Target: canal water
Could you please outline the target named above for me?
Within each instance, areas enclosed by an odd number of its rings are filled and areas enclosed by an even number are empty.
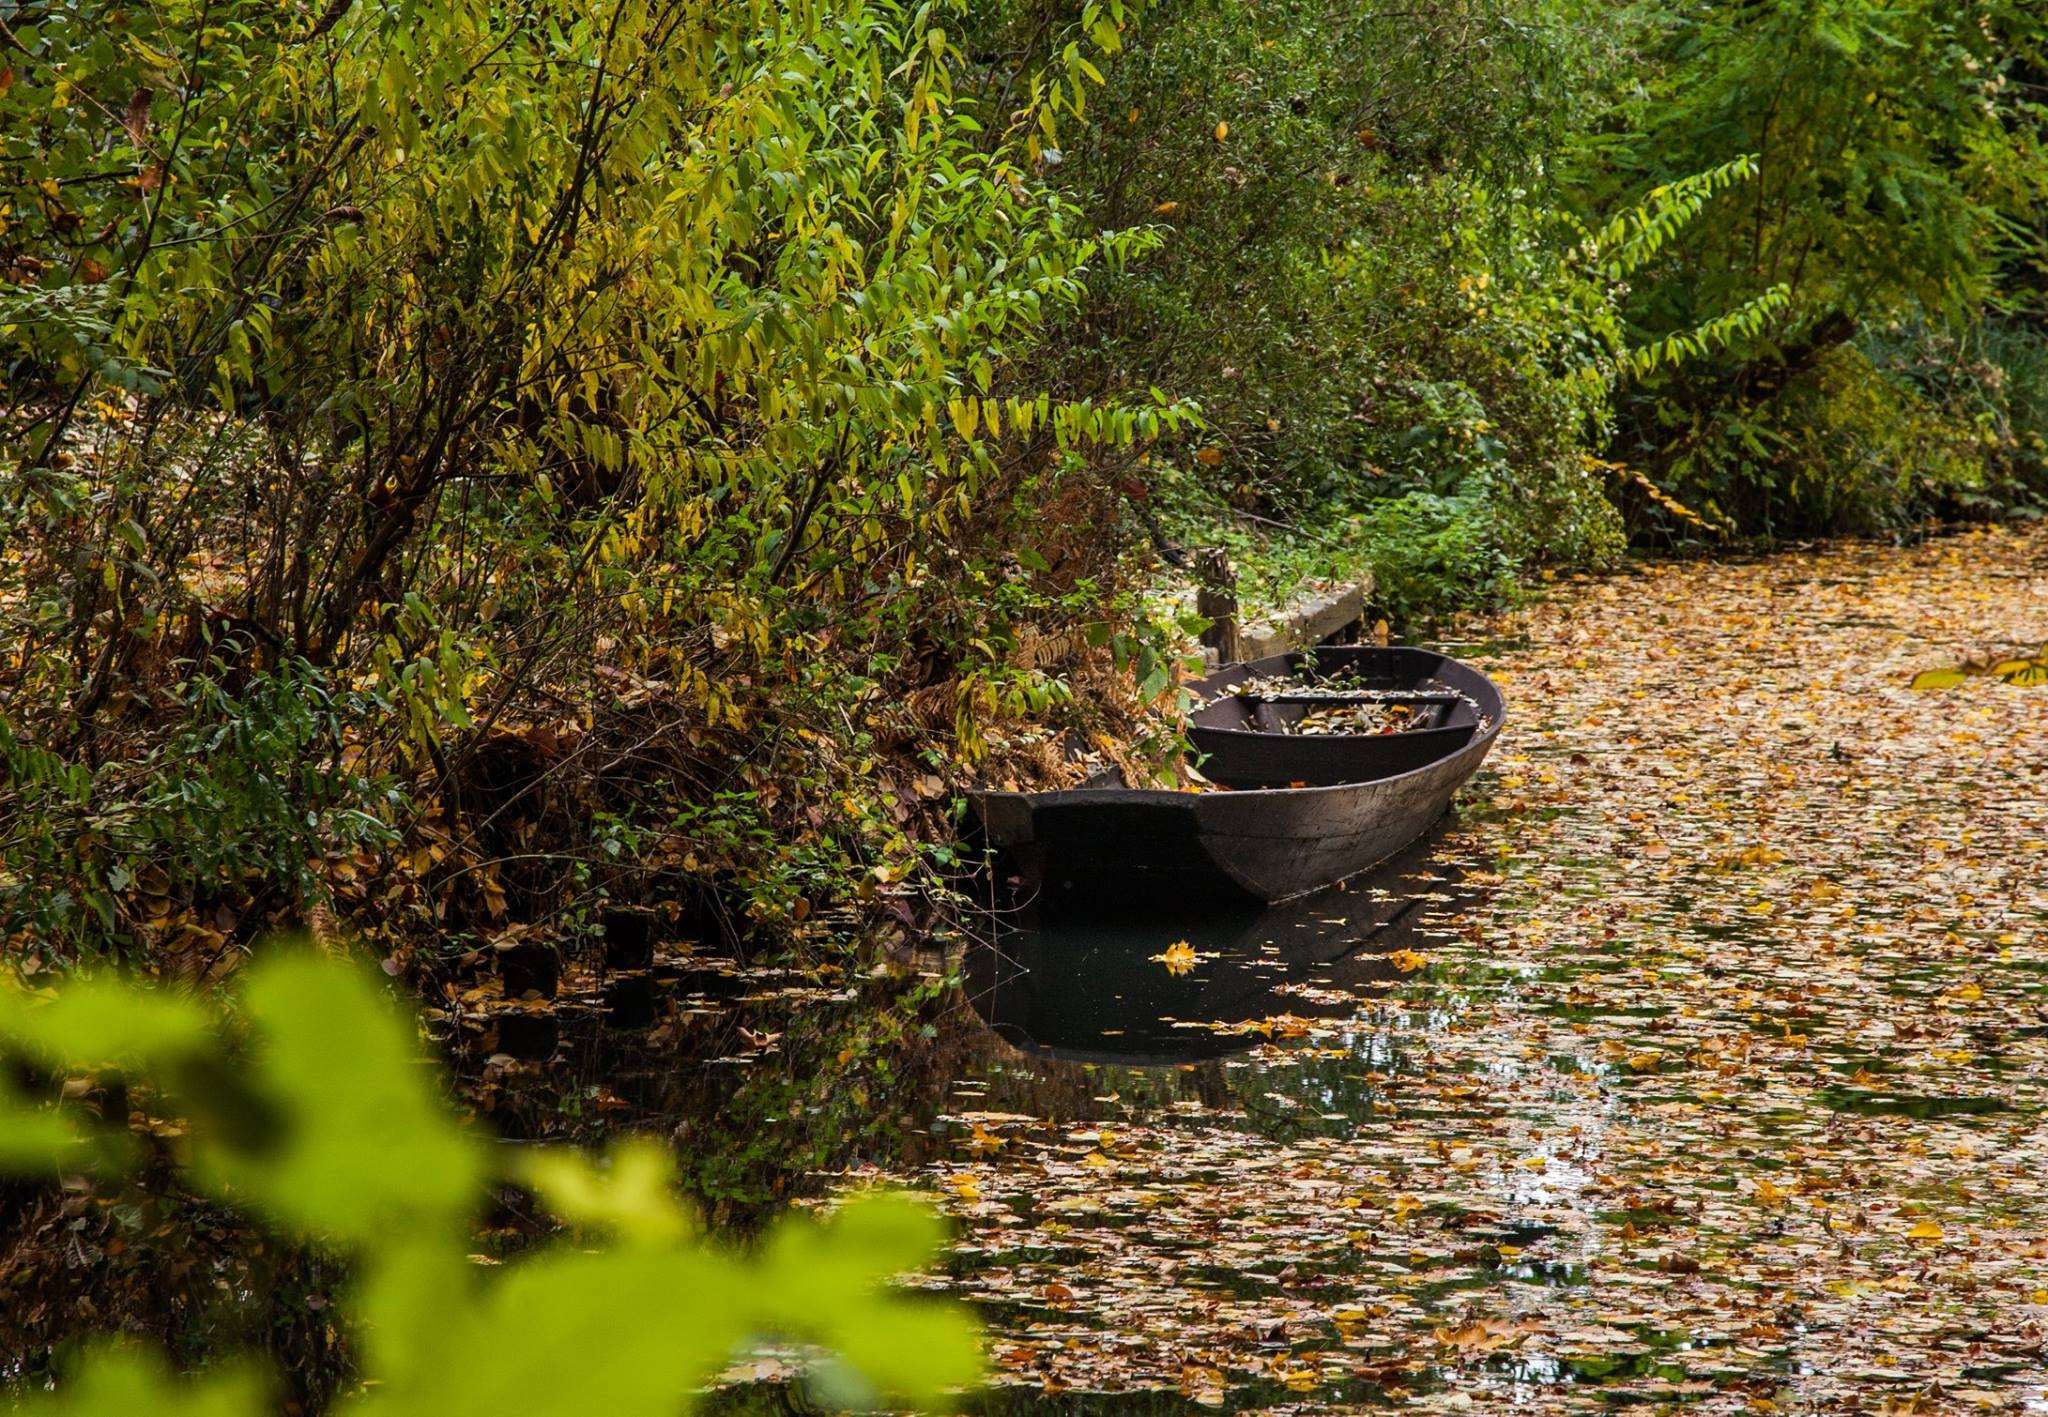
[[[707,1213],[739,1234],[779,1208],[878,1183],[919,1188],[952,1217],[956,1240],[943,1268],[914,1282],[977,1309],[987,1327],[992,1386],[969,1405],[987,1411],[1335,1410],[1375,1405],[1417,1411],[2040,1411],[2048,1396],[2048,690],[1986,672],[1925,678],[1931,668],[2012,663],[2048,645],[2048,535],[1987,530],[1906,549],[1857,545],[1733,564],[1668,564],[1609,580],[1564,584],[1459,648],[1502,682],[1512,713],[1501,744],[1448,823],[1415,850],[1348,888],[1264,914],[1105,913],[1056,932],[990,918],[867,972],[830,964],[747,971],[665,946],[630,989],[561,1024],[546,1066],[500,1054],[468,1083],[507,1131],[578,1135],[653,1128],[673,1138]],[[799,1355],[762,1353],[720,1402],[735,1411],[802,1405]]]

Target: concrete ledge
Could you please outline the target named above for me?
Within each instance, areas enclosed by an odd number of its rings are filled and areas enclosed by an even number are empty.
[[[1308,592],[1272,617],[1246,623],[1240,631],[1241,653],[1247,662],[1322,642],[1363,617],[1374,587],[1370,576],[1349,584]],[[1204,649],[1204,664],[1212,668],[1218,663],[1214,649]]]

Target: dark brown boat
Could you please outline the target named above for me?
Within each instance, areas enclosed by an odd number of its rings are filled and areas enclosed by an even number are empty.
[[[1202,704],[1192,715],[1189,734],[1201,776],[1221,790],[1192,791],[1126,787],[1112,778],[1073,789],[1038,793],[986,791],[972,799],[978,826],[1015,904],[1053,916],[1088,912],[1091,902],[1136,897],[1163,903],[1283,901],[1335,883],[1384,860],[1420,836],[1439,817],[1491,748],[1506,715],[1501,694],[1482,673],[1446,656],[1419,649],[1326,646],[1224,668],[1191,687]],[[1307,715],[1368,705],[1401,710],[1402,732],[1296,732]]]

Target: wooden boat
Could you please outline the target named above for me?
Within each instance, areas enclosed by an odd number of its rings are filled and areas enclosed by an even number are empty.
[[[1088,915],[1107,901],[1141,900],[1164,905],[1284,901],[1334,883],[1382,861],[1423,834],[1477,768],[1500,731],[1506,711],[1499,691],[1483,674],[1448,657],[1419,649],[1326,646],[1226,667],[1191,687],[1201,702],[1189,726],[1199,773],[1220,790],[1133,789],[1108,775],[1076,789],[1033,793],[984,790],[971,799],[980,834],[997,855],[997,875],[1012,902],[1046,917]],[[1407,731],[1309,734],[1289,731],[1311,713],[1372,703],[1407,710]]]

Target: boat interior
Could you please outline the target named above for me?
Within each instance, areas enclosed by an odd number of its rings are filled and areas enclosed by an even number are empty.
[[[1425,650],[1325,646],[1225,668],[1192,686],[1205,703],[1190,716],[1197,727],[1227,731],[1290,733],[1317,708],[1354,702],[1399,705],[1410,711],[1399,732],[1465,728],[1475,731],[1481,726],[1480,705],[1467,693],[1440,677],[1455,662]],[[1272,685],[1274,680],[1288,679],[1299,696]]]
[[[1415,769],[1462,749],[1498,718],[1499,696],[1482,676],[1443,655],[1412,648],[1324,646],[1224,668],[1193,686],[1202,703],[1190,717],[1190,738],[1199,755],[1198,772],[1220,786],[1242,789],[1318,786],[1375,780]]]

